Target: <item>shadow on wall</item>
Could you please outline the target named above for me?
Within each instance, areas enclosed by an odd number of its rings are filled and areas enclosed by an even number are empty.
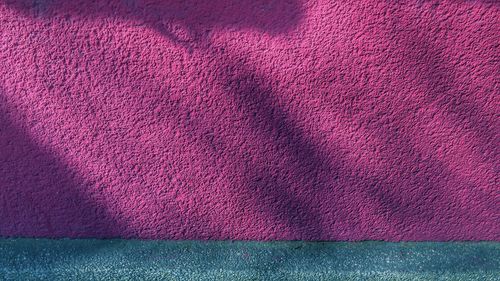
[[[263,161],[251,166],[243,166],[233,174],[244,178],[241,191],[247,197],[253,197],[254,208],[262,211],[274,221],[282,223],[290,233],[284,236],[288,239],[333,239],[334,225],[323,225],[321,215],[326,203],[338,218],[351,221],[353,225],[362,221],[356,211],[360,209],[339,196],[345,192],[369,197],[396,228],[402,226],[396,232],[385,236],[397,240],[406,231],[404,221],[414,220],[416,225],[431,219],[442,202],[448,202],[447,186],[459,181],[450,177],[444,165],[437,159],[424,159],[411,144],[412,137],[401,128],[400,120],[388,120],[400,126],[385,127],[376,116],[366,115],[372,120],[362,120],[370,132],[387,142],[385,146],[393,149],[383,156],[400,160],[392,163],[403,180],[375,172],[363,173],[356,167],[347,165],[346,152],[333,144],[329,154],[311,140],[274,98],[273,82],[257,74],[257,70],[238,60],[228,51],[215,50],[210,44],[202,44],[211,29],[232,30],[255,30],[272,35],[282,34],[293,30],[299,23],[302,16],[300,4],[296,1],[181,1],[93,1],[86,3],[76,1],[5,1],[9,6],[18,9],[27,17],[58,18],[70,21],[74,18],[116,18],[126,20],[155,29],[168,39],[189,49],[195,47],[209,56],[220,57],[221,61],[210,62],[208,66],[230,99],[238,105],[253,131],[261,138],[263,145],[259,149],[272,152],[263,157]],[[92,194],[90,186],[76,172],[61,161],[49,150],[35,144],[23,130],[21,124],[14,125],[15,113],[8,111],[8,102],[1,102],[5,106],[0,113],[0,143],[3,162],[0,166],[2,193],[2,216],[9,218],[0,222],[1,231],[12,235],[39,236],[109,237],[123,235],[134,237],[135,233],[119,218],[120,214],[113,214],[105,202],[99,203],[99,194]],[[437,89],[437,94],[450,91],[441,87],[451,86],[442,83],[437,65],[430,65],[425,76],[431,89]],[[488,138],[487,144],[494,137],[474,114],[469,121],[471,128]],[[217,120],[199,120],[197,124],[190,123],[186,128],[191,132],[204,132],[199,127],[217,125]],[[458,99],[456,95],[451,95],[452,103],[461,104],[462,108],[451,108],[456,111],[471,110],[478,114],[479,109]],[[422,234],[410,233],[415,237],[447,239],[446,236],[433,236],[432,227]],[[68,226],[70,230],[51,227],[54,220]],[[193,233],[188,238],[210,238],[210,234]],[[408,198],[400,197],[397,192],[404,189],[414,196]],[[235,164],[244,155],[228,155]],[[363,233],[352,234],[352,239],[363,239]],[[455,211],[456,204],[451,202],[450,215]],[[439,98],[430,96],[428,104],[435,102]],[[424,167],[412,168],[414,162],[420,163]],[[203,137],[193,136],[192,141],[198,141]],[[220,136],[212,136],[209,142],[213,142]],[[328,196],[334,188],[337,196]],[[384,110],[383,105],[377,105],[377,110]],[[425,43],[421,49],[429,47]],[[368,89],[360,89],[361,94]],[[181,107],[174,110],[182,111]]]
[[[378,117],[366,112],[366,120],[360,120],[372,134],[382,141],[386,151],[382,154],[384,158],[396,161],[391,170],[362,172],[347,161],[348,154],[334,143],[328,143],[334,152],[326,151],[313,142],[309,137],[288,115],[286,109],[280,107],[274,98],[278,95],[272,90],[272,81],[268,81],[251,70],[247,65],[233,63],[236,59],[226,52],[221,60],[212,67],[221,71],[217,74],[224,78],[223,84],[229,97],[235,100],[250,121],[254,130],[262,133],[265,137],[286,161],[286,166],[273,165],[280,158],[269,157],[267,165],[252,166],[246,173],[253,176],[247,178],[247,184],[244,190],[256,198],[255,203],[257,208],[266,210],[277,221],[286,220],[286,224],[295,232],[293,239],[333,239],[329,235],[335,231],[330,224],[322,224],[321,211],[323,203],[331,206],[337,216],[354,225],[360,221],[354,202],[346,202],[341,194],[367,196],[396,231],[384,233],[385,239],[399,240],[404,232],[424,240],[447,240],[450,235],[464,239],[470,239],[467,232],[473,230],[464,228],[461,233],[450,229],[448,233],[437,233],[440,224],[457,223],[464,219],[472,220],[470,224],[479,229],[484,222],[475,209],[463,206],[457,198],[450,198],[450,186],[460,189],[473,189],[477,183],[459,178],[437,157],[430,157],[413,145],[412,132],[408,132],[401,121],[408,117],[406,114],[395,115],[387,114],[391,109],[385,108],[388,104],[377,105],[375,112],[381,113]],[[445,93],[453,95],[449,89],[442,91],[438,82],[429,78],[431,85],[429,90],[430,94]],[[478,135],[486,140],[480,146],[486,149],[491,143],[492,137],[489,132],[482,135],[479,131]],[[460,122],[472,125],[471,130],[480,129],[477,123],[467,121],[468,115],[462,115]],[[447,109],[444,111],[456,118],[461,116],[456,114],[460,109]],[[488,236],[494,236],[494,227],[488,226]],[[436,218],[448,212],[446,221]],[[434,69],[426,71],[426,75],[436,75]],[[337,196],[328,196],[328,191],[336,191]],[[357,234],[351,234],[358,239],[363,239]],[[432,100],[426,106],[433,107]],[[368,89],[359,89],[360,94]],[[471,106],[464,101],[462,106]],[[494,159],[483,159],[485,163]],[[415,224],[420,227],[411,229]]]
[[[127,228],[112,215],[105,202],[100,203],[95,201],[99,194],[92,194],[92,183],[86,184],[77,172],[66,166],[50,150],[37,146],[25,132],[12,123],[6,112],[2,112],[2,144],[5,161],[1,168],[4,175],[4,199],[17,198],[4,206],[8,220],[3,220],[2,232],[15,236],[33,236],[112,237],[127,234]],[[301,8],[297,0],[282,1],[250,0],[234,1],[199,1],[195,0],[163,1],[91,1],[87,3],[70,1],[42,0],[8,1],[4,4],[21,12],[27,17],[71,20],[75,18],[84,19],[116,18],[134,22],[138,25],[145,25],[158,31],[168,39],[189,49],[197,47],[213,29],[234,30],[255,30],[275,35],[288,32],[300,22]],[[275,203],[274,209],[269,211],[275,219],[283,220],[298,235],[291,238],[304,239],[311,237],[322,237],[318,214],[306,203],[285,192],[287,182],[267,174],[267,166],[252,168],[258,179],[248,181],[249,193],[258,198],[254,201]],[[251,102],[251,95],[258,91],[263,97],[256,105],[265,107],[257,112],[258,118],[271,123],[260,129],[269,129],[278,134],[277,141],[294,155],[297,162],[292,166],[313,173],[319,167],[323,167],[316,153],[297,132],[293,132],[281,113],[276,117],[270,116],[274,111],[268,101],[267,90],[259,89],[257,83],[239,88],[236,94],[242,103]],[[238,81],[227,81],[232,87],[236,83],[256,83],[240,76]],[[66,225],[69,229],[52,228],[52,221],[59,225]],[[204,233],[191,238],[207,238],[211,235]],[[299,176],[292,169],[291,177]],[[309,184],[318,176],[312,175]],[[223,75],[235,75],[235,73],[226,73]],[[301,168],[301,160],[305,166]],[[297,177],[298,182],[304,181]]]
[[[187,43],[198,40],[214,29],[235,30],[241,30],[250,29],[274,35],[288,32],[299,23],[301,16],[301,8],[299,0],[274,1],[264,0],[221,0],[211,1],[189,0],[106,0],[84,1],[46,0],[23,0],[15,1],[3,0],[6,4],[22,12],[25,16],[46,18],[59,17],[70,21],[74,18],[79,19],[117,18],[133,22],[137,25],[145,25],[158,31],[171,40],[178,43]]]
[[[88,193],[89,185],[77,172],[61,161],[51,151],[35,143],[20,124],[15,124],[16,116],[0,88],[0,187],[0,229],[1,233],[7,233],[11,236],[17,236],[30,237],[34,236],[51,237],[64,237],[69,235],[73,237],[83,237],[96,236],[119,237],[127,228],[119,223],[103,201],[97,200],[99,193],[94,197]],[[64,224],[64,229],[59,227]]]
[[[105,19],[114,18],[134,22],[136,26],[146,26],[157,31],[170,41],[186,48],[190,53],[215,30],[255,30],[272,35],[276,35],[290,31],[293,27],[298,25],[301,17],[301,9],[298,0],[277,1],[259,0],[224,0],[210,1],[188,0],[119,0],[109,1],[103,0],[79,2],[75,1],[53,0],[25,0],[13,1],[5,0],[6,4],[15,9],[22,12],[25,16],[37,18],[64,18],[69,24],[73,20]]]

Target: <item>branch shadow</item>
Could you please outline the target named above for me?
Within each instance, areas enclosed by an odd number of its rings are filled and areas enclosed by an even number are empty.
[[[46,0],[11,1],[7,0],[2,3],[30,18],[71,21],[82,19],[117,19],[130,21],[156,30],[172,42],[191,50],[209,37],[212,29],[222,29],[230,31],[236,31],[248,29],[266,33],[272,36],[288,32],[297,25],[301,17],[301,9],[298,1],[216,1],[205,2],[201,1],[90,1],[85,5],[81,2]],[[6,131],[5,139],[8,161],[5,161],[5,166],[17,167],[15,171],[4,166],[3,172],[10,176],[6,191],[22,191],[22,196],[18,196],[19,200],[31,202],[36,210],[29,210],[20,202],[15,202],[17,211],[24,208],[25,215],[14,213],[5,214],[10,219],[3,222],[13,229],[2,228],[2,234],[9,236],[31,236],[60,237],[68,234],[73,237],[109,237],[112,232],[121,235],[128,230],[118,222],[113,220],[104,204],[93,202],[91,196],[84,193],[91,187],[49,151],[37,146],[26,133],[15,127],[11,121],[4,117],[2,126]],[[293,228],[304,228],[298,224],[306,222],[315,224],[310,229],[320,229],[317,221],[318,216],[302,209],[307,209],[299,199],[280,195],[280,188],[273,188],[286,183],[279,183],[265,172],[266,166],[259,169],[265,179],[249,183],[253,190],[263,192],[262,197],[269,197],[279,205],[276,216],[283,217],[289,216]],[[306,156],[308,171],[312,172],[318,164],[317,160],[306,155],[302,150],[300,137],[295,134],[291,150],[297,157]],[[292,133],[283,123],[283,117],[270,121],[272,128],[288,142],[286,135]],[[34,188],[41,188],[40,198],[52,198],[51,202],[36,204],[30,194]],[[70,229],[63,230],[52,227],[51,218]],[[46,220],[41,225],[23,220],[22,216],[30,216],[32,220]],[[203,234],[194,234],[193,238],[207,239]],[[5,193],[3,197],[7,200],[13,194]],[[15,221],[27,223],[16,227]],[[67,206],[59,206],[57,202],[65,202]],[[9,207],[4,210],[11,212],[11,205],[4,205]],[[32,215],[39,212],[42,218]],[[305,234],[301,233],[300,237],[307,238]],[[12,147],[12,142],[16,142],[16,147]],[[10,186],[17,182],[18,187]],[[266,108],[263,114],[272,108]],[[21,162],[30,164],[20,165]],[[57,210],[55,215],[52,209]]]
[[[481,185],[468,178],[458,175],[441,160],[437,156],[421,151],[415,146],[412,133],[413,128],[409,129],[404,120],[413,120],[414,126],[420,125],[425,119],[416,119],[410,105],[407,110],[391,118],[384,114],[392,109],[378,104],[375,112],[367,115],[360,121],[366,125],[368,130],[375,133],[379,140],[383,140],[386,147],[390,147],[394,152],[386,157],[400,158],[395,173],[406,180],[396,184],[384,181],[377,177],[370,180],[372,188],[365,188],[368,194],[383,207],[390,211],[394,225],[406,225],[410,219],[421,219],[417,224],[427,228],[419,230],[423,239],[448,241],[452,237],[459,240],[473,240],[479,228],[488,237],[498,237],[493,221],[486,219],[485,209],[495,209],[493,193],[480,195],[484,200],[480,202],[470,202],[465,206],[457,198],[450,197],[450,192],[463,199],[464,193],[475,191],[482,193],[481,188],[489,187],[493,192],[494,178],[490,179],[490,183]],[[461,129],[457,134],[468,132],[479,144],[473,147],[482,157],[481,162],[496,166],[497,156],[495,145],[498,137],[495,130],[498,126],[491,113],[485,113],[481,106],[465,98],[474,94],[460,89],[461,85],[456,80],[456,71],[439,51],[439,47],[432,44],[429,38],[415,36],[415,32],[409,32],[399,25],[398,20],[394,19],[392,33],[386,38],[403,53],[402,64],[416,68],[410,70],[420,74],[421,82],[425,88],[422,108],[436,108],[443,113],[448,125]],[[460,220],[467,221],[471,224],[460,228],[443,230],[438,233],[433,230],[431,224],[436,230],[438,225],[453,224],[460,225]],[[412,201],[407,201],[398,194],[398,190],[412,191]],[[454,148],[464,144],[453,144]],[[411,27],[418,30],[418,24]],[[385,120],[379,119],[383,115]],[[492,175],[498,171],[491,171]]]
[[[342,209],[342,199],[324,202],[323,194],[331,190],[355,189],[366,193],[392,216],[391,220],[396,226],[411,218],[417,226],[429,221],[435,216],[436,203],[447,196],[445,188],[450,181],[446,167],[434,158],[426,159],[411,146],[411,136],[405,135],[399,127],[377,127],[380,123],[367,127],[382,139],[394,141],[385,145],[396,148],[391,156],[404,158],[398,164],[407,177],[407,182],[387,180],[384,175],[371,176],[355,172],[357,167],[346,167],[343,152],[332,144],[335,157],[327,156],[299,127],[274,98],[275,94],[270,81],[226,52],[221,52],[222,61],[209,64],[228,96],[239,105],[242,114],[250,120],[250,127],[265,141],[261,150],[272,152],[262,159],[262,163],[241,168],[238,172],[246,180],[240,192],[252,198],[253,208],[262,210],[276,222],[286,225],[285,238],[289,240],[317,240],[334,239],[322,223],[321,204],[328,204],[338,217],[355,218],[354,214]],[[7,158],[0,171],[5,181],[2,199],[6,206],[2,232],[9,235],[50,236],[58,237],[67,232],[53,228],[47,214],[48,210],[57,210],[57,220],[65,222],[75,237],[107,237],[111,233],[118,236],[126,232],[127,226],[122,224],[101,204],[85,193],[89,186],[51,152],[37,145],[22,129],[15,126],[5,110],[0,115],[0,127],[4,132],[1,147],[8,147],[1,156]],[[46,18],[63,18],[70,21],[74,18],[112,19],[129,20],[156,30],[169,40],[190,50],[196,49],[209,55],[215,52],[209,42],[211,29],[238,30],[255,30],[272,36],[288,32],[298,25],[302,17],[300,4],[296,1],[241,1],[237,3],[225,1],[93,1],[87,6],[79,2],[34,0],[36,1],[5,1],[8,5],[20,11],[26,16]],[[451,85],[442,78],[447,74],[437,71],[439,67],[435,61],[428,61],[425,77],[431,92],[427,102],[443,106],[457,122],[463,122],[463,116],[453,113],[468,111],[467,124],[489,145],[496,136],[480,116],[480,108],[453,93],[444,97],[437,96],[438,92],[450,93]],[[204,134],[202,121],[188,123],[185,128],[196,134]],[[396,192],[402,189],[409,189],[415,197],[405,201]],[[195,136],[191,138],[205,140],[215,148],[215,136],[203,137]],[[210,239],[200,232],[188,236],[195,239]],[[34,197],[53,198],[50,202],[37,203]],[[34,210],[21,210],[24,205],[21,201],[28,202]],[[421,169],[411,169],[412,162],[423,163]],[[40,228],[36,229],[18,223],[27,221]],[[22,194],[13,202],[8,202],[19,190]],[[419,42],[421,48],[431,51],[427,43]],[[196,228],[203,228],[202,222],[196,220]],[[279,237],[264,237],[256,235],[258,239],[273,239]],[[393,233],[390,239],[400,239],[399,235]],[[427,231],[424,237],[437,237]],[[345,185],[354,181],[350,177],[355,178],[353,187]],[[440,183],[430,181],[434,178],[441,179]],[[182,111],[174,106],[169,109]],[[57,202],[67,204],[61,206]]]

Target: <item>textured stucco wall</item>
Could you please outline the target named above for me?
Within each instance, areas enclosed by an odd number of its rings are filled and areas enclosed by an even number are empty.
[[[134,0],[114,1],[0,0],[0,236],[73,237],[104,237],[186,239],[423,240],[500,240],[499,140],[500,48],[500,3],[496,1],[435,0],[389,1],[278,0],[162,1]]]

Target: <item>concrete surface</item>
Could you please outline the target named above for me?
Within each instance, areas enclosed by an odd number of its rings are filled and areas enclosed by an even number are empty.
[[[173,239],[268,240],[375,240],[398,241],[500,240],[499,205],[500,59],[500,1],[481,0],[273,0],[72,0],[0,0],[0,237],[68,237]]]
[[[235,242],[225,241],[211,242],[189,241],[79,240],[9,239],[0,239],[0,280],[7,280],[235,280],[384,280],[456,280],[460,281],[473,280],[499,280],[500,272],[500,242],[413,243],[361,242],[354,243],[336,242]]]

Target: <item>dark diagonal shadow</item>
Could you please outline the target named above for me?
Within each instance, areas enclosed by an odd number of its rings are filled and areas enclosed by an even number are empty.
[[[233,54],[210,42],[212,30],[232,32],[253,31],[273,36],[286,33],[297,27],[303,16],[299,0],[283,1],[246,0],[238,1],[149,1],[145,0],[97,1],[27,0],[15,1],[3,0],[4,4],[27,17],[49,21],[78,22],[112,20],[125,22],[125,26],[144,26],[161,34],[165,39],[213,60],[203,65],[213,77],[214,86],[231,105],[235,104],[244,120],[238,124],[247,135],[240,138],[255,153],[260,153],[258,161],[249,161],[242,151],[234,149],[234,154],[220,156],[234,165],[227,169],[234,193],[252,203],[245,206],[264,213],[263,219],[270,219],[258,226],[273,224],[287,229],[271,231],[280,237],[265,237],[260,233],[254,236],[261,239],[316,240],[335,239],[334,222],[322,222],[326,212],[335,213],[334,218],[347,221],[356,228],[359,218],[357,202],[376,203],[380,210],[373,211],[385,214],[397,230],[380,236],[386,239],[397,240],[405,236],[426,238],[447,237],[446,233],[433,234],[431,229],[418,229],[431,221],[435,224],[446,222],[433,219],[444,201],[447,205],[449,214],[468,216],[449,197],[448,185],[459,182],[439,160],[418,151],[402,124],[401,115],[391,118],[381,117],[392,108],[380,106],[369,113],[356,116],[358,122],[380,139],[388,152],[380,153],[390,159],[387,166],[395,170],[360,172],[357,164],[349,166],[345,153],[334,143],[326,150],[303,130],[277,98],[273,78],[261,76],[242,54]],[[15,110],[0,93],[0,218],[0,234],[7,236],[86,237],[109,237],[129,235],[133,231],[113,210],[94,183],[90,183],[60,157],[31,138],[26,124],[16,124]],[[162,81],[153,82],[141,88],[142,77],[127,76],[138,72],[119,74],[131,82],[129,87],[151,92],[151,96],[141,95],[153,107],[158,105],[158,112],[145,111],[144,118],[169,119],[189,142],[199,144],[208,153],[176,154],[179,163],[186,157],[200,157],[200,167],[207,168],[208,163],[221,164],[215,159],[233,144],[214,133],[214,127],[228,129],[228,125],[212,115],[207,118],[199,107],[200,114],[191,114],[189,106],[155,93]],[[430,89],[425,103],[442,106],[452,122],[474,132],[483,141],[484,155],[495,149],[490,145],[497,136],[477,105],[462,98],[453,88],[452,82],[444,78],[454,70],[428,58],[437,55],[426,41],[415,41],[410,44],[402,44],[406,48],[416,44],[426,55],[416,54],[414,59],[426,63],[422,81]],[[152,232],[142,232],[146,236],[161,235],[176,238],[208,239],[222,236],[219,222],[208,221],[205,207],[204,214],[180,214],[156,229],[157,225],[148,226]],[[208,183],[196,183],[202,187],[191,188],[189,183],[167,182],[198,203],[199,191],[209,193]],[[122,166],[122,171],[136,177],[134,166]],[[367,194],[367,202],[357,198],[348,200],[358,194]],[[145,146],[139,142],[136,151],[147,154]],[[163,220],[171,209],[161,209]],[[107,111],[106,105],[100,105],[97,111]],[[141,104],[125,107],[139,110]],[[358,239],[368,234],[357,231]],[[176,90],[183,95],[183,83]],[[216,103],[206,103],[207,107],[217,107]],[[159,161],[153,169],[167,163]],[[371,89],[359,89],[358,95]],[[183,228],[172,235],[173,228]],[[145,187],[134,185],[138,192]],[[90,108],[94,100],[85,101]],[[256,141],[244,139],[251,135]],[[219,155],[213,156],[212,151],[219,151]],[[470,112],[464,118],[461,112]],[[166,139],[161,145],[170,145]],[[146,189],[151,188],[144,179]]]
[[[127,228],[117,220],[117,214],[112,214],[105,202],[78,173],[62,161],[48,149],[42,147],[31,139],[24,128],[12,121],[16,113],[10,107],[5,97],[0,91],[0,232],[2,236],[44,237],[118,237]]]
[[[2,121],[2,129],[6,132],[3,138],[6,160],[2,172],[6,174],[4,199],[12,198],[15,192],[21,191],[19,199],[4,207],[8,220],[2,221],[12,229],[2,228],[2,234],[7,235],[35,236],[108,237],[130,232],[124,226],[114,219],[105,203],[99,203],[98,191],[91,191],[93,184],[87,184],[77,173],[67,166],[48,150],[38,146],[21,128],[17,128],[5,112]],[[80,2],[49,0],[29,0],[11,1],[7,0],[2,3],[20,12],[23,16],[36,19],[71,23],[75,21],[102,20],[124,20],[138,26],[145,26],[159,32],[170,41],[191,50],[195,48],[204,48],[203,41],[210,37],[211,30],[218,29],[228,31],[253,30],[271,35],[282,34],[294,28],[301,18],[301,8],[298,1],[248,1],[137,1],[96,1]],[[285,193],[280,187],[287,184],[282,180],[276,180],[270,177],[263,166],[258,171],[265,179],[261,181],[250,181],[248,185],[256,191],[263,193],[261,197],[267,197],[278,201],[277,216],[286,218],[294,228],[303,228],[300,223],[314,224],[316,226],[304,228],[320,229],[317,221],[319,216],[311,214],[301,200]],[[302,174],[314,181],[317,175],[312,174],[319,164],[317,159],[312,158],[300,146],[303,139],[296,134],[289,136],[291,132],[288,125],[284,124],[283,112],[278,113],[278,117],[265,116],[270,108],[256,113],[266,118],[275,118],[267,121],[274,122],[271,126],[280,140],[288,143],[293,146],[290,150],[295,158],[305,157],[307,163],[302,166]],[[182,234],[188,237],[206,239],[210,237],[201,232],[194,234]],[[29,214],[38,213],[29,219],[24,219],[23,210]],[[65,229],[54,228],[51,223],[56,220],[59,227],[63,225]],[[198,225],[192,218],[184,218],[191,224]],[[213,139],[202,138],[213,144]],[[28,209],[24,201],[29,202]],[[307,237],[302,231],[301,237]],[[41,198],[40,203],[34,198]],[[23,222],[17,226],[16,221]],[[203,229],[202,221],[199,228]]]
[[[243,58],[234,58],[229,53],[216,53],[225,58],[212,66],[219,78],[219,82],[229,98],[234,100],[241,112],[249,121],[248,125],[262,138],[260,150],[270,151],[263,164],[247,166],[243,173],[247,180],[246,188],[242,191],[254,197],[254,203],[258,205],[258,209],[265,210],[278,221],[284,222],[294,232],[286,239],[295,240],[305,239],[310,240],[321,240],[329,237],[322,224],[319,210],[322,204],[328,204],[337,213],[347,218],[349,214],[345,213],[340,202],[328,197],[329,202],[321,195],[330,190],[343,188],[338,182],[342,172],[341,151],[336,157],[332,157],[320,150],[290,118],[285,110],[281,108],[276,99],[276,94],[270,85],[270,81],[251,70],[243,63],[235,63]],[[215,50],[208,50],[209,54]]]

